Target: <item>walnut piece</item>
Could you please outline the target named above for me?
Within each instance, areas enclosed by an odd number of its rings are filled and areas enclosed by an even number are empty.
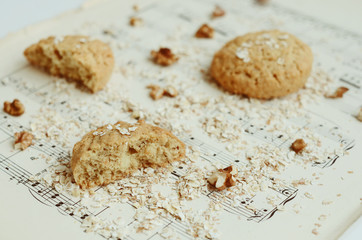
[[[292,143],[291,148],[294,152],[298,154],[300,152],[304,149],[307,145],[304,141],[303,139],[298,139],[296,140]]]
[[[14,99],[12,103],[11,103],[7,101],[4,102],[4,109],[3,107],[4,112],[5,112],[13,116],[19,116],[23,114],[25,110],[25,108],[23,104],[17,99]]]
[[[221,191],[229,187],[235,186],[236,185],[236,181],[234,177],[238,174],[238,171],[236,167],[232,165],[228,167],[223,169],[219,169],[212,174],[208,179],[209,184],[218,190]]]
[[[263,5],[269,2],[269,0],[256,0],[257,3],[261,5]]]
[[[215,7],[212,13],[212,18],[216,18],[221,17],[225,15],[225,11],[220,7],[221,6],[215,5]]]
[[[147,88],[151,89],[150,96],[151,96],[153,100],[157,100],[163,97],[164,96],[172,97],[176,97],[178,95],[178,91],[172,86],[169,85],[164,88],[161,87],[157,85],[148,85]]]
[[[206,24],[203,24],[198,30],[195,34],[195,37],[200,38],[213,38],[214,34],[214,29]]]
[[[328,98],[342,98],[344,94],[348,91],[349,91],[349,89],[345,87],[341,87],[337,88],[333,94],[325,96]]]
[[[357,120],[361,121],[362,123],[362,108],[360,108],[360,110],[357,116]]]
[[[153,61],[158,64],[164,66],[168,66],[176,62],[179,58],[174,54],[172,52],[169,48],[161,48],[157,51],[152,50],[151,53],[152,58],[153,56]]]
[[[32,145],[32,141],[34,137],[31,133],[24,131],[20,132],[16,132],[14,136],[15,140],[14,144],[14,148],[17,149],[25,150],[27,148],[31,145]]]
[[[144,22],[143,23],[143,19],[136,17],[131,17],[129,23],[131,26],[137,27],[142,26]]]

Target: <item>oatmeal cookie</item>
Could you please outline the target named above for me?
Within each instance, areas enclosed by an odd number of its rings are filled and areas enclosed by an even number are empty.
[[[307,45],[291,34],[275,30],[270,31],[263,31],[254,33],[250,33],[236,38],[227,43],[224,47],[215,54],[211,66],[211,75],[223,88],[232,93],[239,94],[254,98],[267,99],[284,96],[297,91],[304,86],[311,71],[313,59],[312,51]]]
[[[96,92],[104,88],[110,78],[114,65],[114,59],[112,51],[108,45],[99,40],[92,40],[86,36],[74,35],[76,36],[67,36],[60,38],[56,38],[52,36],[41,40],[37,43],[30,46],[23,52],[28,61],[33,65],[41,68],[48,72],[52,75],[66,78],[76,80],[86,87],[92,92]]]
[[[135,125],[120,121],[115,124],[108,124],[86,134],[81,141],[75,144],[71,161],[71,167],[75,181],[79,185],[83,188],[87,188],[104,185],[127,176],[138,169],[146,167],[164,167],[170,163],[179,160],[185,156],[185,144],[169,132],[160,128],[145,123],[144,121],[140,120]]]

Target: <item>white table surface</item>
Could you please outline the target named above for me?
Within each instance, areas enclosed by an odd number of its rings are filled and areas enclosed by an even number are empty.
[[[79,7],[85,0],[64,0],[60,1],[50,0],[10,0],[12,1],[0,0],[0,38],[4,37],[10,33],[15,32],[29,25],[52,18],[64,12]],[[304,13],[318,18],[321,20],[349,30],[362,35],[362,0],[273,0],[290,8],[295,9]],[[362,239],[362,216],[340,237],[340,240],[353,240]]]

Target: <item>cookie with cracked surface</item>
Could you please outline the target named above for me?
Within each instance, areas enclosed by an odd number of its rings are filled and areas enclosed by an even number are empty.
[[[41,40],[37,43],[30,46],[23,52],[28,61],[33,65],[43,69],[52,75],[71,79],[79,82],[86,87],[93,93],[103,89],[109,80],[114,66],[114,59],[112,51],[108,45],[99,40],[93,40],[86,36],[75,35],[71,36],[66,36],[61,38],[57,38],[53,36]]]
[[[229,42],[215,54],[211,66],[211,75],[224,89],[234,94],[239,94],[254,98],[267,99],[284,96],[297,91],[304,86],[311,71],[313,60],[313,55],[309,46],[291,34],[274,30],[251,33],[237,37]]]
[[[170,163],[179,160],[185,156],[185,145],[179,139],[169,132],[158,127],[147,124],[141,120],[135,124],[131,124],[121,121],[114,124],[108,124],[88,133],[79,142],[75,144],[71,161],[71,167],[75,181],[80,187],[84,189],[107,184],[123,178],[129,175],[140,168],[149,167],[157,168],[166,166]]]

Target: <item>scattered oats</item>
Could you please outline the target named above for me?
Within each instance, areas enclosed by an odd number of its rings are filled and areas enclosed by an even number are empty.
[[[319,234],[316,228],[315,227],[312,231],[312,232],[314,235],[318,235]]]
[[[236,56],[240,59],[247,63],[248,61],[249,63],[251,59],[250,59],[248,50],[244,48],[245,49],[239,48],[237,48],[236,52]]]
[[[64,40],[64,37],[60,36],[61,37],[57,36],[54,40],[54,44],[58,44]]]
[[[135,127],[130,127],[128,128],[129,132],[133,132],[139,127],[133,126]]]
[[[333,203],[333,201],[327,200],[323,200],[322,203],[322,205],[329,205]]]
[[[351,170],[346,172],[349,174],[353,174],[355,172]]]
[[[319,221],[323,221],[327,219],[327,216],[325,215],[320,215],[318,218]]]
[[[310,199],[314,199],[314,198],[311,193],[307,192],[305,192],[304,195],[305,196]]]
[[[277,60],[277,64],[282,65],[285,63],[284,59],[282,58],[278,58]]]
[[[289,35],[287,34],[282,35],[278,36],[278,39],[283,40],[285,40],[289,38]]]

